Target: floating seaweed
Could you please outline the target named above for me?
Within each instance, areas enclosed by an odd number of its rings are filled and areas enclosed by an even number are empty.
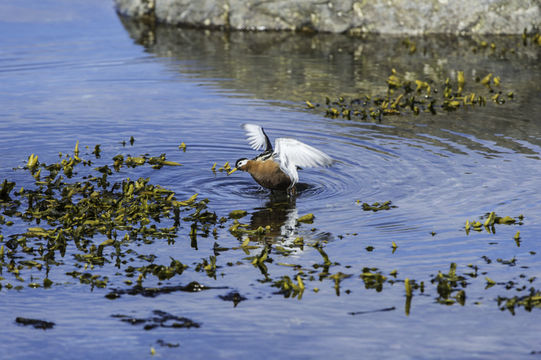
[[[348,119],[359,118],[363,120],[371,119],[381,121],[384,116],[394,116],[425,113],[436,114],[440,112],[450,112],[466,106],[473,107],[486,106],[486,98],[490,96],[493,102],[499,104],[504,104],[506,100],[501,89],[496,92],[491,85],[500,88],[501,78],[490,73],[478,79],[489,94],[480,94],[473,91],[466,92],[466,79],[463,71],[457,71],[456,83],[448,77],[441,85],[419,79],[410,80],[393,68],[387,80],[387,93],[379,95],[366,95],[348,100],[340,96],[334,101],[327,97],[326,104],[325,116],[333,118],[341,117]],[[318,108],[319,104],[305,100],[308,110],[314,110]],[[408,41],[410,47],[415,53],[415,44]],[[507,99],[511,100],[514,98],[511,94]]]
[[[229,213],[229,218],[235,219],[239,219],[247,215],[247,211],[243,210],[234,210]]]
[[[298,218],[297,221],[297,222],[302,223],[309,223],[309,224],[313,223],[315,216],[311,213],[304,215]]]
[[[383,210],[389,210],[393,208],[397,208],[397,206],[393,205],[392,206],[392,201],[386,201],[382,203],[376,202],[375,202],[371,204],[367,203],[362,203],[361,205],[363,210],[366,211],[371,211],[375,212]],[[358,199],[357,201],[358,205],[360,202]]]
[[[125,295],[151,297],[178,292],[197,292],[228,287],[210,286],[193,281],[181,286],[177,279],[188,271],[218,281],[233,266],[250,265],[261,273],[260,281],[278,289],[278,295],[301,300],[307,288],[312,288],[311,297],[320,292],[320,287],[311,286],[315,280],[333,289],[337,296],[350,293],[350,289],[342,290],[344,280],[350,278],[348,285],[359,284],[367,290],[383,291],[387,287],[403,283],[406,294],[406,313],[409,314],[413,295],[425,292],[426,281],[399,277],[398,272],[368,267],[343,266],[330,258],[326,248],[328,239],[315,240],[302,236],[294,236],[285,241],[273,234],[273,225],[251,223],[255,215],[251,214],[250,224],[240,222],[249,212],[239,209],[218,215],[208,207],[208,200],[200,198],[198,194],[179,196],[173,191],[151,182],[149,178],[132,179],[127,176],[141,167],[158,169],[180,164],[167,160],[165,153],[159,156],[119,154],[106,161],[98,144],[92,153],[96,159],[86,160],[77,142],[73,154],[61,154],[57,163],[47,164],[39,161],[37,155],[32,154],[21,168],[28,173],[29,184],[17,191],[15,182],[5,179],[0,185],[0,229],[5,231],[0,236],[0,267],[4,277],[0,278],[0,289],[22,289],[21,284],[14,285],[9,281],[24,282],[30,288],[49,288],[61,283],[52,269],[62,266],[63,276],[104,292],[106,298],[113,300]],[[465,304],[468,281],[486,273],[480,270],[478,265],[470,264],[468,272],[462,275],[456,273],[456,264],[452,263],[448,273],[440,273],[429,279],[433,286],[426,291],[436,293],[436,302],[443,304]],[[205,245],[207,252],[191,262],[182,261],[183,253],[164,259],[153,254],[144,253],[145,245],[154,243],[172,245],[185,238],[194,250]],[[494,211],[466,223],[466,231],[487,229],[492,235],[496,226],[522,224],[523,217],[498,216]],[[486,288],[526,290],[525,279],[496,283],[485,276]],[[305,224],[313,224],[317,220],[311,212],[296,219],[291,226],[294,231],[316,232],[318,228],[304,229]],[[396,207],[391,201],[370,203],[357,202],[366,211],[389,210]],[[419,81],[411,84],[413,92],[434,93],[434,84]],[[218,297],[236,304],[246,299],[236,291]],[[306,263],[305,258],[295,257],[301,252],[317,252],[322,259]],[[157,325],[134,317],[125,317],[123,321],[152,327]],[[389,78],[389,86],[399,89],[403,86],[402,79],[396,75]],[[494,263],[512,267],[517,264],[517,258],[506,259],[498,258]],[[459,73],[456,84],[464,91],[467,82]],[[364,243],[365,256],[370,256],[375,247]],[[526,298],[517,298],[514,303],[521,307]],[[391,239],[393,254],[399,246]],[[513,238],[520,246],[520,231]],[[496,77],[491,76],[490,85],[496,86]],[[229,171],[227,162],[219,171]],[[116,275],[106,270],[115,267]],[[537,299],[533,296],[529,300],[531,305]],[[213,236],[215,241],[204,241]],[[230,258],[223,262],[224,254]],[[486,256],[486,263],[493,262]]]
[[[483,231],[483,227],[487,232],[494,234],[496,233],[495,226],[496,224],[501,225],[508,225],[517,224],[521,225],[522,223],[523,215],[520,215],[516,218],[508,216],[503,217],[497,216],[495,212],[490,212],[480,219],[486,218],[484,222],[482,222],[475,220],[471,221],[466,219],[465,228],[466,234],[470,234],[469,233],[472,229],[477,232]]]
[[[98,166],[91,170],[91,161],[80,158],[79,142],[75,146],[73,156],[61,154],[59,162],[51,164],[39,163],[37,155],[32,154],[28,159],[24,168],[34,177],[34,187],[30,186],[17,192],[12,192],[16,184],[5,179],[0,188],[0,200],[3,212],[0,222],[9,225],[14,223],[4,217],[20,219],[29,224],[24,231],[10,233],[6,239],[1,235],[1,265],[19,281],[24,281],[25,269],[47,269],[47,275],[51,266],[63,264],[57,259],[65,257],[68,247],[75,249],[69,253],[76,260],[76,266],[91,270],[113,262],[119,268],[127,252],[133,252],[132,244],[165,239],[169,242],[174,240],[181,225],[180,211],[196,210],[183,220],[196,229],[201,227],[205,233],[209,225],[216,222],[215,215],[205,211],[207,200],[196,201],[197,194],[186,200],[177,200],[173,191],[151,184],[148,178],[133,180],[129,178],[111,179],[114,170],[119,171],[123,166],[136,167],[148,164],[157,168],[167,165],[176,167],[180,164],[166,160],[165,153],[155,158],[144,155],[138,157],[119,155],[113,157],[113,164]],[[161,280],[165,280],[182,273],[187,266],[172,258],[170,265],[153,264],[137,268],[142,280],[149,273]],[[108,286],[108,277],[85,271],[74,270],[65,273],[92,287],[103,288]],[[54,283],[46,276],[41,283],[32,281],[30,287],[51,287]],[[97,158],[101,157],[100,148],[97,144],[93,153]],[[22,258],[18,253],[25,253],[30,258]],[[75,172],[82,164],[81,175]],[[95,238],[106,238],[96,243]]]

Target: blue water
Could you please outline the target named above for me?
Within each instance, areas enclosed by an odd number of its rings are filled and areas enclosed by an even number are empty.
[[[219,217],[241,208],[250,214],[241,220],[253,227],[270,225],[274,231],[265,238],[273,250],[268,268],[269,283],[241,250],[228,250],[217,255],[217,279],[195,271],[195,264],[213,254],[213,244],[234,248],[241,243],[224,228],[218,228],[217,237],[200,238],[195,250],[184,227],[173,246],[161,241],[135,247],[137,253],[157,255],[157,263],[168,264],[171,256],[190,266],[183,274],[160,284],[174,286],[196,281],[217,288],[196,293],[174,292],[153,297],[124,294],[114,301],[104,297],[112,289],[128,289],[113,266],[96,267],[92,272],[110,277],[108,289],[93,288],[65,275],[77,264],[68,251],[62,266],[52,267],[49,277],[55,284],[50,288],[30,288],[4,271],[0,293],[0,359],[145,358],[173,358],[387,358],[399,359],[438,358],[529,358],[541,350],[539,309],[501,310],[495,298],[527,295],[519,286],[540,288],[541,172],[541,87],[540,46],[521,47],[520,38],[495,38],[497,46],[516,47],[516,53],[471,52],[476,39],[420,38],[415,55],[400,47],[401,39],[390,39],[389,46],[377,46],[382,39],[350,39],[342,35],[238,34],[158,27],[149,35],[149,29],[118,17],[110,1],[24,1],[0,3],[0,140],[0,175],[28,188],[34,180],[19,169],[33,152],[47,164],[58,160],[58,152],[71,153],[77,140],[86,159],[96,144],[101,144],[103,162],[118,154],[167,154],[167,159],[183,163],[182,167],[123,169],[119,177],[150,177],[152,182],[173,190],[181,200],[197,193]],[[443,81],[463,68],[470,84],[475,74],[502,76],[502,87],[516,96],[505,104],[432,115],[385,117],[381,121],[324,117],[324,110],[307,110],[304,99],[325,106],[325,97],[382,93],[391,69]],[[213,173],[210,167],[257,155],[245,140],[240,125],[248,122],[262,125],[271,138],[291,136],[321,149],[338,161],[331,168],[302,170],[301,181],[305,187],[293,202],[282,205],[244,173]],[[430,281],[438,272],[447,273],[452,262],[457,263],[457,275],[470,272],[469,263],[479,267],[479,277],[467,279],[465,304],[439,305],[436,287]],[[144,325],[132,325],[112,315],[151,319],[155,309],[192,319],[201,327],[144,329]],[[301,299],[284,298],[271,283],[285,274],[295,279],[297,270],[277,263],[296,264],[315,273],[315,280],[304,279],[306,289]],[[523,225],[496,225],[496,233],[463,231],[466,220],[476,220],[492,210],[502,216],[524,216]],[[329,272],[353,275],[341,281],[338,295],[332,279],[317,279],[324,259],[314,247],[294,248],[290,241],[301,236],[308,245],[319,241],[332,263]],[[366,288],[360,275],[365,267],[375,268],[388,278],[397,269],[396,283],[385,283],[381,292]],[[40,330],[15,323],[18,316],[55,322],[54,329]],[[408,312],[403,279],[425,282],[425,292],[415,290]],[[364,212],[360,204],[389,201],[397,207],[387,211]],[[236,306],[220,298],[233,290],[247,298]],[[314,223],[295,225],[298,216],[314,213]],[[279,247],[295,250],[288,256],[280,255]],[[40,271],[25,270],[40,280],[45,276]],[[520,248],[512,238],[518,229],[521,235]],[[486,290],[486,276],[498,283]],[[516,259],[516,267],[496,261]],[[6,289],[6,284],[23,285],[19,290]],[[13,229],[0,226],[6,238]],[[508,291],[505,287],[511,280],[518,284]],[[186,143],[186,153],[178,150],[180,142]],[[148,286],[158,286],[155,280],[147,279]]]

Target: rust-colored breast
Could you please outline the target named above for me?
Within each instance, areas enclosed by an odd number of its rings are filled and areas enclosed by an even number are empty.
[[[287,175],[281,170],[278,164],[274,160],[258,161],[250,160],[246,165],[246,171],[250,173],[254,180],[263,187],[275,190],[287,190],[291,183],[291,181]]]

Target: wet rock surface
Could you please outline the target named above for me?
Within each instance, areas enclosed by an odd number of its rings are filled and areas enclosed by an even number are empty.
[[[347,0],[343,1],[333,0],[279,0],[257,1],[225,0],[204,0],[195,2],[188,0],[114,0],[118,11],[122,14],[133,17],[180,25],[209,28],[219,28],[239,30],[271,30],[310,31],[340,33],[364,33],[369,32],[393,34],[413,34],[436,33],[463,34],[518,34],[541,25],[541,11],[538,1],[530,0],[523,1],[513,0],[452,1],[446,0],[415,0],[411,1],[395,0],[361,1]]]

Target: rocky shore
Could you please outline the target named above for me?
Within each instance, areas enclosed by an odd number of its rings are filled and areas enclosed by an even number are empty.
[[[357,34],[362,33],[407,34],[413,35],[439,33],[452,34],[521,34],[525,29],[530,30],[541,27],[541,16],[540,1],[533,0],[372,0],[247,0],[114,0],[117,10],[120,14],[139,19],[192,27],[256,31],[295,31],[341,33]]]

